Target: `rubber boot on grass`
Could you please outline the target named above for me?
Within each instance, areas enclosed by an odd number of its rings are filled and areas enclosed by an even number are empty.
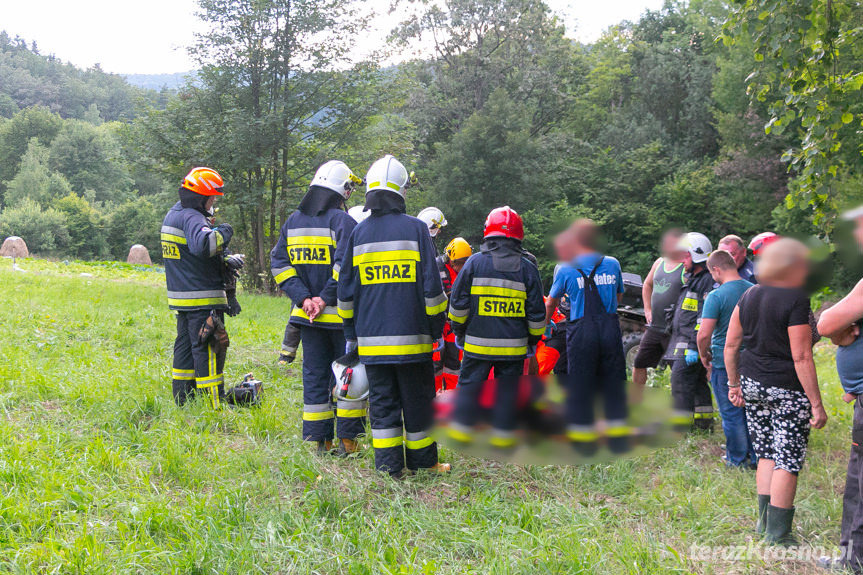
[[[317,444],[316,455],[327,455],[331,453],[333,449],[333,444],[331,440],[324,441],[318,441]]]
[[[770,500],[770,495],[758,494],[758,518],[756,528],[757,533],[764,534],[766,530],[767,520],[766,515]]]
[[[765,538],[765,542],[772,545],[789,546],[796,546],[797,542],[792,533],[792,526],[795,508],[786,509],[777,507],[772,505],[768,505]]]

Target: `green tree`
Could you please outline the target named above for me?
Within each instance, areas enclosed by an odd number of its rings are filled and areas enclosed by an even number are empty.
[[[68,254],[80,259],[100,259],[109,255],[107,244],[103,229],[102,215],[90,205],[87,200],[71,192],[66,196],[54,203],[55,208],[64,215],[69,236]]]
[[[109,126],[96,127],[84,121],[71,120],[66,122],[50,146],[50,165],[52,169],[63,174],[70,182],[74,191],[80,195],[92,189],[96,201],[118,203],[129,197],[129,187],[131,183],[126,167],[122,160],[119,144],[109,131]]]
[[[117,260],[125,261],[131,246],[137,244],[145,245],[150,253],[151,259],[155,262],[161,262],[160,237],[160,228],[164,214],[159,212],[155,206],[145,199],[130,200],[119,206],[108,215],[104,227],[105,237],[110,255]]]
[[[51,171],[48,165],[49,151],[34,138],[30,143],[26,152],[22,157],[20,169],[14,178],[7,183],[6,200],[6,206],[17,206],[26,201],[33,201],[44,207],[48,207],[55,201],[72,192],[70,184],[61,174]]]
[[[30,142],[34,138],[43,146],[49,146],[60,130],[63,120],[57,115],[50,112],[47,108],[37,107],[23,109],[13,116],[10,120],[0,124],[0,201],[6,190],[6,183],[13,178],[18,171],[21,158],[27,150]]]
[[[0,215],[0,237],[7,237],[13,235],[23,238],[31,252],[40,255],[52,255],[57,256],[64,255],[70,239],[64,216],[62,213],[52,208],[43,209],[39,204],[31,200],[25,200],[18,206],[7,208]]]

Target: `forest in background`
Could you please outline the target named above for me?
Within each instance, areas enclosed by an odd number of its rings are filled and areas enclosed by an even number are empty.
[[[298,203],[316,167],[329,158],[342,158],[360,175],[380,155],[391,152],[417,173],[422,185],[408,196],[411,214],[430,204],[442,208],[449,222],[442,240],[461,234],[477,247],[486,213],[506,203],[525,215],[527,248],[546,257],[548,237],[574,217],[590,216],[604,225],[609,250],[628,270],[645,273],[654,259],[661,230],[674,226],[705,233],[715,241],[729,232],[748,238],[762,231],[830,237],[837,211],[863,201],[861,173],[863,56],[863,13],[853,2],[747,0],[729,5],[718,0],[673,1],[633,22],[621,22],[590,45],[570,40],[560,20],[540,0],[447,0],[437,5],[401,0],[411,16],[397,26],[370,61],[354,62],[351,41],[369,27],[352,0],[199,1],[203,27],[190,50],[200,66],[195,77],[178,90],[143,90],[96,67],[82,70],[40,53],[36,45],[0,32],[0,235],[21,235],[39,255],[84,259],[123,259],[133,243],[143,243],[158,261],[158,230],[183,175],[192,165],[214,166],[228,181],[218,217],[236,229],[234,250],[248,254],[247,289],[271,290],[268,256],[282,222]],[[405,58],[419,47],[431,47],[421,57]],[[540,257],[546,277],[555,261]],[[397,66],[378,65],[401,54]],[[349,203],[362,203],[360,192]]]

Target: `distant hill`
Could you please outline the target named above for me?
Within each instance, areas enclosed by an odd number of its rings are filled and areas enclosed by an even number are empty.
[[[160,91],[163,87],[172,90],[179,88],[186,83],[188,77],[194,77],[197,73],[194,71],[163,74],[124,74],[123,76],[129,84],[144,89]]]

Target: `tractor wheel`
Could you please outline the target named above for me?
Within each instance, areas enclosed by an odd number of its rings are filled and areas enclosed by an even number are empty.
[[[631,374],[633,367],[634,360],[638,352],[641,340],[643,336],[643,332],[630,332],[625,334],[624,334],[622,339],[627,371]]]

